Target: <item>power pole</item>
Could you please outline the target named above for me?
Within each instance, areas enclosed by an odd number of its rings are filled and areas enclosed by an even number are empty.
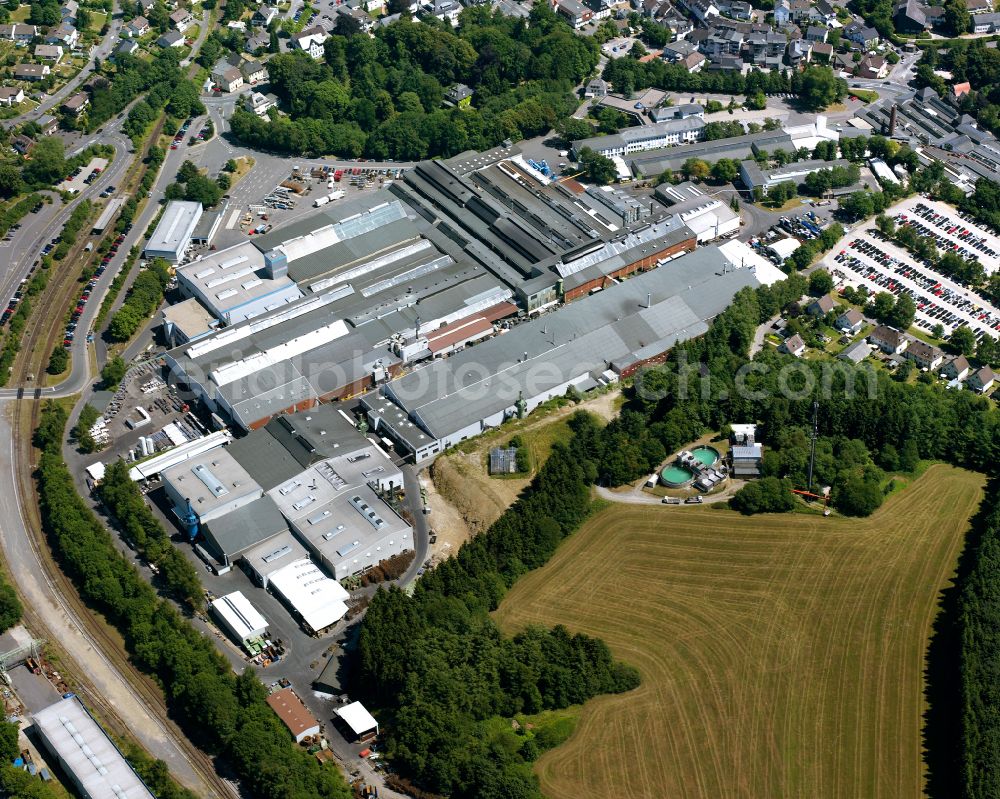
[[[813,489],[813,477],[816,447],[816,443],[818,432],[818,401],[813,401],[813,417],[810,450],[810,458],[808,474],[808,489],[811,493]]]

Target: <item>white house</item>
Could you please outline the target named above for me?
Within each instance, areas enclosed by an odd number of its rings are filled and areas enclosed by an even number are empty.
[[[799,334],[794,334],[783,341],[779,347],[779,351],[799,358],[806,351],[806,346],[803,340]]]
[[[302,50],[307,53],[313,58],[317,60],[323,57],[324,51],[323,45],[329,37],[328,33],[320,26],[313,26],[295,35],[291,39],[291,44],[293,48]]]
[[[181,8],[169,15],[170,21],[174,28],[183,33],[188,28],[195,24],[195,19],[188,9]]]
[[[899,354],[905,351],[910,341],[897,329],[884,325],[878,325],[868,338],[868,342],[876,346],[885,353],[890,355]]]
[[[988,393],[995,383],[995,375],[993,371],[990,367],[986,366],[970,376],[967,381],[969,388],[982,394]]]
[[[144,16],[140,16],[133,19],[127,23],[124,30],[133,38],[141,37],[150,31],[150,25],[148,20]]]
[[[25,96],[22,88],[16,87],[0,87],[0,104],[9,107],[23,102]]]

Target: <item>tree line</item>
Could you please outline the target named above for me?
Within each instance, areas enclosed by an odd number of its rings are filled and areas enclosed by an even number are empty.
[[[44,527],[57,560],[73,581],[86,603],[120,631],[132,661],[162,684],[170,714],[200,748],[225,760],[240,780],[244,791],[256,799],[347,799],[352,795],[337,768],[323,765],[295,745],[286,728],[266,703],[267,691],[249,667],[237,676],[209,638],[195,629],[168,600],[162,598],[117,549],[110,532],[99,521],[79,495],[60,451],[66,423],[66,410],[51,402],[43,408],[34,443],[42,450],[36,475]]]
[[[541,799],[530,765],[544,745],[526,730],[515,732],[499,719],[577,704],[599,694],[628,691],[639,684],[636,670],[613,660],[604,642],[557,627],[550,629],[532,627],[510,638],[502,635],[489,615],[518,577],[546,563],[564,538],[574,532],[591,511],[590,485],[598,474],[591,447],[601,434],[595,418],[580,411],[569,420],[573,435],[567,443],[559,443],[522,496],[485,532],[463,545],[455,556],[421,577],[411,598],[396,588],[378,590],[360,626],[358,691],[381,712],[387,751],[394,766],[421,789],[459,799]]]
[[[153,259],[136,277],[123,304],[112,317],[107,330],[112,340],[120,342],[128,341],[156,310],[163,300],[163,295],[170,278],[168,263],[160,259]]]

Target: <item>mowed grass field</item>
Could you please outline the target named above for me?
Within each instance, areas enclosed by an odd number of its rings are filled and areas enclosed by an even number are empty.
[[[640,668],[643,685],[627,695],[601,697],[585,705],[573,737],[538,760],[537,769],[545,795],[553,799],[729,799],[892,799],[921,796],[924,770],[921,754],[924,658],[941,590],[950,583],[968,524],[982,497],[983,479],[977,474],[935,464],[907,489],[894,494],[871,519],[857,520],[793,514],[744,517],[723,509],[616,505],[600,512],[561,546],[549,565],[519,580],[496,613],[507,632],[532,623],[557,624],[604,638],[617,657]]]

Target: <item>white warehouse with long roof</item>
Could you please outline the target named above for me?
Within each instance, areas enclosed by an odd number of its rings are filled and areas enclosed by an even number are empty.
[[[34,729],[48,753],[55,759],[84,799],[154,799],[153,795],[104,731],[76,696],[69,694],[57,702],[32,715]]]
[[[167,206],[144,251],[145,256],[151,258],[162,258],[173,264],[181,263],[203,211],[201,203],[186,201],[170,201]]]

